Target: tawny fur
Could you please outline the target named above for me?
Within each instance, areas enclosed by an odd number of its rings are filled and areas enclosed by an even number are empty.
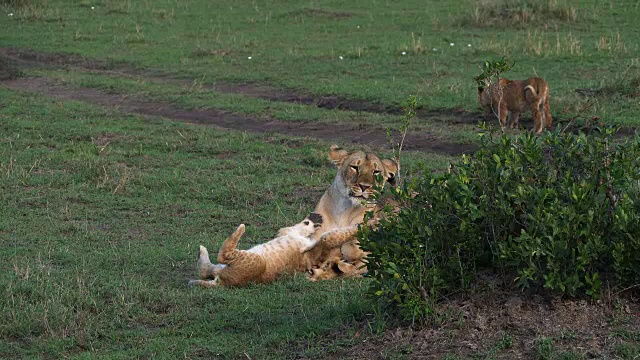
[[[308,280],[314,282],[325,280],[330,280],[340,278],[357,278],[362,276],[367,270],[366,265],[363,261],[359,261],[355,264],[349,263],[338,258],[326,262],[317,268],[310,269],[308,272]]]
[[[320,238],[309,246],[302,250],[307,257],[308,261],[308,270],[326,267],[330,266],[329,263],[334,263],[340,260],[344,261],[342,252],[342,248],[346,243],[357,241],[355,237],[358,230],[358,225],[354,225],[349,227],[335,229],[322,234]],[[348,261],[359,261],[367,255],[358,246],[358,250],[351,250],[350,256],[356,251],[360,251],[356,258]]]
[[[318,217],[314,230],[294,230],[306,222],[314,223],[310,219],[290,228],[284,228],[282,236],[246,251],[236,249],[237,244],[244,231],[243,224],[227,239],[221,248],[218,258],[219,264],[211,264],[206,247],[201,246],[198,258],[198,268],[200,280],[192,280],[188,284],[208,287],[221,286],[240,286],[252,282],[266,282],[274,280],[281,274],[307,270],[311,270],[309,279],[313,281],[338,277],[354,277],[359,276],[367,270],[362,260],[367,255],[360,248],[355,236],[366,212],[377,209],[378,205],[372,199],[377,177],[394,185],[398,167],[394,161],[387,159],[380,160],[375,154],[357,151],[350,153],[333,145],[329,153],[329,158],[338,168],[337,174],[332,184],[323,195],[310,218]]]
[[[273,281],[283,274],[289,274],[299,271],[305,271],[309,262],[303,250],[308,248],[316,242],[309,237],[317,230],[312,221],[306,219],[300,223],[291,227],[281,229],[277,237],[271,241],[255,246],[248,250],[237,250],[237,244],[245,229],[245,225],[241,224],[224,242],[219,251],[218,258],[219,264],[212,264],[209,258],[208,251],[204,246],[200,246],[198,257],[198,268],[200,280],[193,280],[188,283],[192,286],[197,285],[206,287],[223,286],[241,286],[251,283],[261,283]]]
[[[478,87],[478,98],[479,102],[484,109],[485,117],[493,114],[498,117],[502,128],[507,126],[508,119],[512,128],[517,128],[520,115],[525,112],[531,110],[534,121],[534,130],[536,134],[540,134],[545,128],[549,128],[552,123],[552,119],[549,107],[549,87],[547,83],[544,79],[537,77],[533,77],[525,80],[509,80],[505,78],[500,78],[497,84],[493,84],[488,87]]]
[[[328,157],[337,166],[337,173],[332,184],[323,195],[313,212],[322,216],[323,221],[321,226],[311,237],[315,239],[330,231],[340,229],[355,234],[353,229],[357,230],[357,225],[362,223],[366,212],[375,209],[377,205],[372,198],[377,184],[375,179],[379,177],[395,186],[395,178],[398,171],[398,165],[391,159],[381,159],[373,153],[365,153],[361,151],[349,152],[334,145],[330,149]],[[360,248],[357,241],[352,235],[349,241],[344,242],[340,248],[340,257],[344,262],[355,263],[359,261],[366,255]],[[314,267],[320,266],[326,259],[310,257]],[[334,255],[338,252],[334,249]]]
[[[319,240],[304,251],[309,254],[309,259],[313,259],[315,265],[308,269],[308,279],[311,281],[328,280],[338,278],[349,278],[360,277],[367,272],[366,264],[363,260],[369,254],[360,249],[359,246],[355,249],[351,249],[352,258],[348,261],[344,258],[342,249],[344,245],[350,243],[358,245],[356,236],[360,226],[377,226],[380,220],[386,217],[387,212],[383,211],[383,205],[379,204],[373,208],[373,215],[366,223],[355,225],[348,227],[336,229],[322,234]],[[399,205],[392,200],[386,199],[382,204],[391,206],[391,215],[397,213],[400,209]],[[356,251],[359,251],[356,256]]]

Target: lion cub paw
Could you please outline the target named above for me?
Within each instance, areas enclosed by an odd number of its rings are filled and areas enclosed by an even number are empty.
[[[219,279],[217,278],[213,280],[191,280],[187,283],[189,287],[199,286],[207,288],[215,287],[219,285]]]

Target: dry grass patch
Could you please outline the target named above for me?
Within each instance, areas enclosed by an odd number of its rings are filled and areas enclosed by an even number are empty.
[[[543,56],[558,55],[583,56],[582,45],[582,41],[575,36],[572,32],[566,33],[561,33],[556,29],[555,33],[532,31],[534,32],[529,31],[525,40],[524,39],[523,53],[527,55]]]
[[[622,98],[631,99],[640,98],[640,68],[637,60],[632,60],[630,65],[623,71],[619,74],[603,80],[599,88],[581,88],[575,89],[576,93],[583,96],[590,97],[600,97],[609,99],[618,98]]]
[[[575,7],[558,3],[558,0],[479,0],[471,13],[467,18],[463,20],[463,24],[481,27],[524,27],[531,24],[544,24],[564,22],[575,22],[579,18],[577,9]]]
[[[37,0],[0,0],[0,9],[4,8],[10,18],[17,21],[52,22],[64,22],[65,20],[62,15],[62,13],[59,9],[51,7],[45,2]]]
[[[0,5],[5,5],[15,7],[20,7],[32,5],[33,5],[40,2],[39,1],[29,0],[0,0]]]
[[[604,33],[596,43],[596,48],[598,51],[611,52],[609,53],[620,52],[627,52],[627,48],[618,31],[614,34],[608,35]]]

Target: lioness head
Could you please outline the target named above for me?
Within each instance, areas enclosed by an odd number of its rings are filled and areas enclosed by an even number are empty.
[[[398,168],[397,164],[393,160],[387,159],[381,159],[372,153],[365,153],[361,151],[357,151],[350,153],[336,145],[332,145],[329,154],[329,158],[338,168],[338,172],[337,176],[343,180],[346,186],[347,195],[355,201],[368,201],[374,193],[376,186],[384,184],[377,184],[378,179],[388,182],[393,186],[395,185]]]

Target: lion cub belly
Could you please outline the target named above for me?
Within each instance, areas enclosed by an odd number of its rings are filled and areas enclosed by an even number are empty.
[[[304,270],[306,264],[301,250],[310,246],[316,242],[308,237],[297,235],[286,235],[272,240],[266,243],[258,245],[246,251],[248,252],[258,254],[262,256],[266,263],[266,268],[264,272],[260,277],[259,282],[267,282],[273,280],[282,274],[289,274]]]

